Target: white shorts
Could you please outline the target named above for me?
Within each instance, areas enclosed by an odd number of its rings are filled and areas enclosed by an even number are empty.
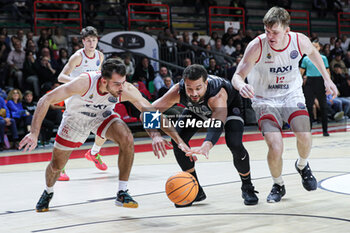
[[[303,115],[305,116],[309,116],[308,112],[306,108],[304,95],[301,89],[294,92],[283,97],[273,98],[269,98],[257,97],[252,100],[252,107],[256,114],[258,121],[259,128],[261,131],[261,121],[268,119],[276,123],[279,129],[282,130],[283,122],[287,122],[289,125],[293,118]]]
[[[54,146],[55,147],[62,150],[72,150],[81,146],[86,140],[92,131],[96,135],[101,136],[99,137],[105,138],[105,133],[106,135],[107,130],[112,123],[121,117],[115,113],[106,118],[99,117],[88,119],[90,118],[79,118],[79,116],[75,115],[68,116],[64,115],[56,136]]]

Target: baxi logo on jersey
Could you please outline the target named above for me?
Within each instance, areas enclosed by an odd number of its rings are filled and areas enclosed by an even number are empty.
[[[292,65],[288,65],[290,66],[274,67],[270,67],[270,73],[280,74],[285,73],[292,71]]]
[[[149,111],[143,112],[143,127],[146,129],[160,129],[160,125],[161,121],[160,118],[161,114],[158,109],[155,113],[155,111]]]

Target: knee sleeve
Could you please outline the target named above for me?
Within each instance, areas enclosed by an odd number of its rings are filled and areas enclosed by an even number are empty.
[[[227,146],[228,146],[232,153],[233,157],[233,162],[238,172],[244,174],[250,171],[249,156],[249,155],[242,142],[243,130],[243,124],[241,121],[237,120],[231,120],[225,123],[225,137]]]

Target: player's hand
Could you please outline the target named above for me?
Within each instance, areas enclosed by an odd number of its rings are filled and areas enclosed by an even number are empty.
[[[245,98],[253,98],[254,96],[254,89],[251,85],[247,84],[246,84],[242,86],[239,91],[240,95]]]
[[[194,162],[198,160],[193,150],[189,147],[183,142],[182,142],[178,144],[178,148],[182,150],[186,155],[187,156],[189,157],[191,162],[194,161]]]
[[[324,81],[325,88],[326,92],[326,96],[327,95],[331,94],[333,99],[336,97],[337,97],[338,93],[338,90],[336,86],[331,80],[326,80],[328,81]]]
[[[30,152],[34,149],[36,148],[37,144],[37,136],[31,133],[28,133],[21,141],[19,144],[19,150],[21,150],[24,146],[23,152],[27,152],[26,151]]]
[[[204,155],[208,160],[209,156],[208,158],[209,154],[209,152],[213,145],[212,146],[211,142],[204,142],[201,147],[197,148],[193,148],[192,147],[191,152],[186,153],[186,156],[189,156],[191,160],[191,156],[194,157],[195,157],[195,162],[197,159],[195,155],[197,154],[198,155]]]
[[[169,148],[173,148],[172,147],[171,143],[167,141],[167,140],[160,136],[155,136],[157,137],[153,137],[152,141],[152,145],[153,151],[156,157],[160,158],[159,151],[161,152],[163,158],[165,155],[167,155],[166,147],[164,146],[168,146]]]

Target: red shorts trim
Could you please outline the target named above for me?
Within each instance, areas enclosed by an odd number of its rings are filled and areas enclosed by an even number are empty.
[[[294,112],[290,115],[290,116],[288,120],[288,124],[290,124],[291,120],[298,116],[305,115],[305,116],[309,116],[309,113],[305,110],[299,110]]]
[[[55,141],[63,146],[70,148],[76,148],[81,146],[83,144],[80,142],[72,142],[65,139],[64,139],[57,134],[55,140]]]
[[[104,120],[97,130],[97,135],[101,137],[102,137],[101,135],[103,131],[106,126],[111,120],[115,118],[119,118],[118,115],[113,115],[109,116],[106,120]]]
[[[261,131],[261,121],[264,120],[270,120],[276,123],[279,129],[282,131],[282,130],[277,120],[274,115],[270,114],[265,114],[267,115],[263,115],[258,121],[259,130]]]

